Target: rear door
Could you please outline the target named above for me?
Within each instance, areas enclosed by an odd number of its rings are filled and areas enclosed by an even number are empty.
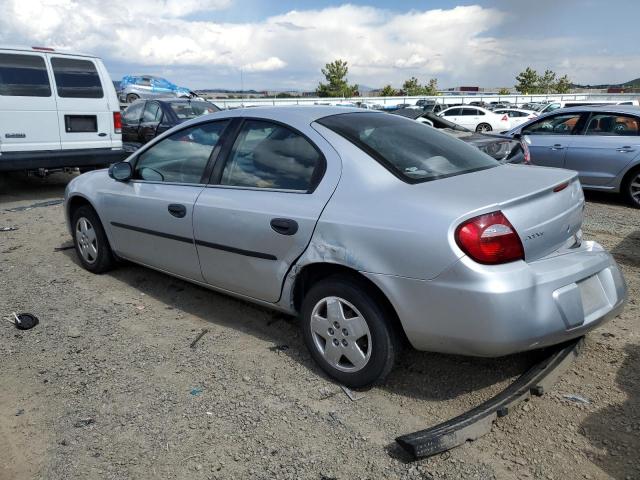
[[[55,97],[52,86],[51,75],[46,62],[46,55],[42,53],[0,50],[0,152],[60,150],[60,135]]]
[[[461,111],[462,109],[458,107],[454,107],[443,112],[442,116],[448,120],[456,124],[461,125],[460,123],[461,115]]]
[[[322,211],[336,187],[341,169],[340,158],[327,141],[309,126],[303,133],[274,121],[258,119],[245,119],[239,127],[237,136],[233,144],[225,147],[230,153],[223,152],[224,161],[216,162],[213,184],[207,186],[198,199],[194,213],[194,235],[205,281],[215,287],[269,302],[275,302],[279,299],[284,278],[290,267],[306,248]]]
[[[586,127],[580,134],[575,136],[568,150],[565,163],[566,168],[578,171],[582,184],[586,186],[607,186],[612,184],[620,173],[634,158],[640,154],[640,117],[623,113],[592,113],[586,123]]]
[[[109,105],[107,93],[97,67],[96,59],[89,57],[76,57],[65,55],[48,54],[49,60],[54,78],[54,88],[58,110],[58,121],[60,128],[61,146],[63,150],[82,149],[111,148],[113,131],[113,113]]]
[[[463,108],[461,112],[460,122],[455,122],[471,130],[475,130],[476,126],[481,123],[481,119],[480,114],[485,115],[481,112],[474,108]]]
[[[561,168],[564,167],[566,154],[575,137],[575,133],[580,131],[583,125],[585,114],[577,112],[575,113],[561,113],[543,118],[524,127],[521,132],[522,135],[527,137],[531,158],[531,162],[536,165],[555,167]]]

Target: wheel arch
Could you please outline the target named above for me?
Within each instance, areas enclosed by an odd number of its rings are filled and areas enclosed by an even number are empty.
[[[296,312],[300,312],[303,300],[306,294],[314,284],[329,277],[337,275],[343,276],[355,281],[368,291],[368,293],[382,305],[386,312],[392,326],[405,343],[409,343],[399,318],[397,312],[392,303],[380,287],[356,269],[339,263],[323,262],[316,262],[306,264],[298,269],[291,291],[291,298],[292,304]]]
[[[66,217],[69,231],[73,237],[72,215],[75,211],[82,206],[88,206],[93,210],[100,221],[110,247],[112,248],[113,243],[111,238],[109,229],[105,227],[105,222],[98,211],[90,200],[84,195],[78,193],[74,193],[66,200]]]

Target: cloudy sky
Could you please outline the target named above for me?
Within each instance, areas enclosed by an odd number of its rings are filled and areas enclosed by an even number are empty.
[[[102,58],[115,81],[129,73],[154,73],[191,88],[240,88],[241,71],[245,88],[268,89],[313,89],[321,78],[320,67],[337,57],[349,61],[351,82],[376,87],[389,83],[399,88],[403,80],[416,75],[422,82],[437,76],[441,87],[466,85],[511,86],[517,73],[529,65],[540,70],[550,68],[580,83],[622,82],[640,77],[640,53],[637,40],[640,0],[619,0],[605,3],[599,0],[491,0],[463,1],[366,0],[338,1],[298,0],[0,0],[0,44],[41,45],[96,54]]]

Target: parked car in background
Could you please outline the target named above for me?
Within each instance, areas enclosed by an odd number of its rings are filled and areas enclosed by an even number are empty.
[[[562,109],[539,117],[511,130],[508,134],[526,140],[529,145],[531,164],[564,168],[577,171],[582,185],[586,189],[616,192],[621,193],[633,207],[640,208],[640,108],[631,106],[611,105],[589,106]]]
[[[540,115],[534,111],[514,108],[499,108],[492,111],[496,114],[502,115],[506,114],[509,118],[510,128],[513,128],[521,124],[538,117]]]
[[[25,47],[0,47],[0,171],[15,170],[34,170],[41,174],[70,167],[90,168],[104,166],[124,158],[121,135],[121,115],[115,89],[107,71],[100,59],[91,55],[62,52],[49,48]]]
[[[200,100],[194,101],[186,99],[160,99],[156,100],[139,100],[128,106],[122,116],[122,133],[126,148],[128,152],[133,151],[157,136],[178,124],[197,117],[219,111],[218,107],[211,103]]]
[[[581,239],[584,199],[575,171],[502,164],[444,133],[400,116],[358,109],[312,106],[306,107],[269,107],[223,111],[186,122],[148,143],[125,161],[104,170],[78,176],[67,185],[64,209],[79,260],[85,269],[98,274],[114,267],[116,258],[126,259],[262,305],[299,316],[303,339],[320,367],[342,384],[357,388],[381,381],[391,370],[404,337],[417,349],[478,356],[500,356],[561,343],[586,334],[622,310],[626,297],[626,284],[614,259],[597,243]]]
[[[417,111],[414,109],[401,109],[390,113],[413,119],[417,121],[438,129],[475,147],[497,160],[501,162],[518,163],[529,163],[529,158],[527,144],[522,140],[515,140],[512,136],[494,134],[478,133],[456,124],[431,112],[426,111]]]
[[[487,132],[495,130],[499,132],[509,130],[509,118],[506,114],[498,115],[485,108],[470,106],[461,106],[459,107],[453,107],[443,110],[439,115],[456,124],[477,132]]]
[[[120,83],[119,100],[124,103],[132,103],[137,100],[142,98],[144,99],[164,97],[188,98],[192,98],[197,95],[186,87],[181,87],[174,84],[163,78],[149,75],[142,75],[138,76],[130,75],[123,77]]]

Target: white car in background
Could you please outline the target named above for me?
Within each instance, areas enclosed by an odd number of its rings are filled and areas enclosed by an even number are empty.
[[[494,110],[494,113],[501,115],[505,114],[509,117],[510,123],[510,128],[514,128],[526,122],[535,118],[540,114],[534,111],[514,108],[502,108]]]
[[[463,105],[451,107],[441,112],[439,115],[450,121],[473,131],[480,132],[488,132],[494,130],[500,132],[505,131],[510,129],[510,124],[509,116],[505,114],[499,115],[489,110],[480,107]]]

